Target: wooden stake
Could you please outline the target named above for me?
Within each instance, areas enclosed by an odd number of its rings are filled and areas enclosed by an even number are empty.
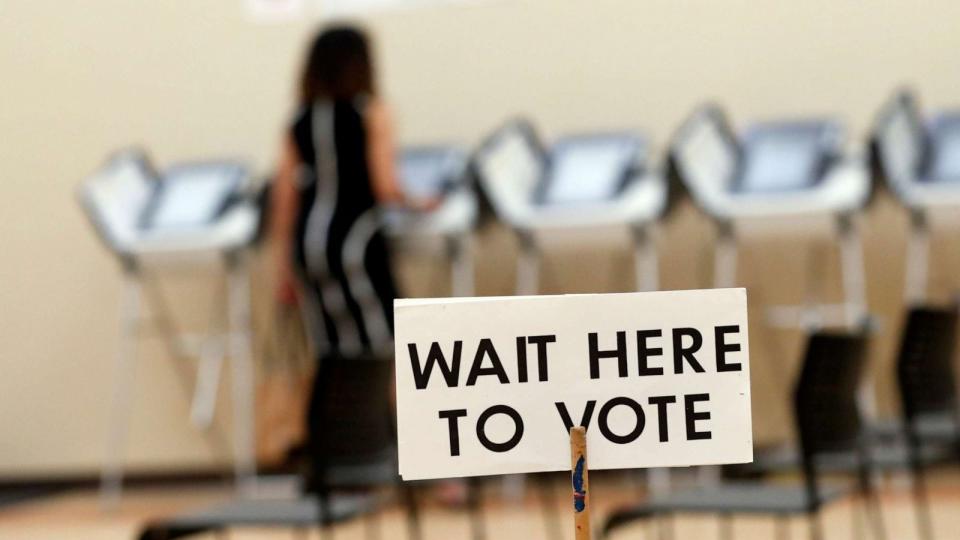
[[[571,462],[571,477],[573,493],[575,540],[591,540],[589,496],[589,487],[586,440],[586,431],[584,427],[575,427],[570,430]]]

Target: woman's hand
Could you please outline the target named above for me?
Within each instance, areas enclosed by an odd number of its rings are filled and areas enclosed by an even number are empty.
[[[430,197],[428,198],[422,198],[406,199],[405,204],[409,209],[420,212],[430,212],[438,208],[442,202],[442,198],[438,197]]]
[[[290,263],[288,262],[280,262],[277,266],[277,270],[275,290],[275,299],[278,304],[285,306],[295,306],[298,300],[297,287],[297,279]]]

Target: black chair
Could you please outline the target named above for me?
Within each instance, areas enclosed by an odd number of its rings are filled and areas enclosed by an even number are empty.
[[[369,353],[356,356],[329,355],[320,361],[309,408],[308,421],[308,470],[306,474],[306,491],[317,495],[318,509],[318,522],[325,534],[331,532],[323,528],[334,521],[328,513],[334,492],[368,492],[392,485],[401,493],[407,513],[409,538],[420,538],[420,532],[417,507],[412,486],[402,482],[398,474],[396,442],[391,395],[393,376],[393,357]],[[368,536],[375,537],[371,514],[368,518]]]
[[[803,484],[799,486],[772,485],[757,482],[723,483],[716,487],[673,493],[612,514],[603,526],[604,535],[633,521],[678,513],[709,513],[720,515],[721,534],[723,538],[731,538],[730,515],[740,513],[773,515],[778,518],[778,537],[787,538],[786,518],[791,515],[806,515],[810,525],[810,537],[817,540],[824,537],[819,515],[823,506],[844,496],[850,490],[843,486],[821,485],[818,463],[821,456],[836,452],[853,452],[857,456],[856,489],[867,504],[874,536],[881,539],[886,537],[879,505],[871,481],[871,466],[866,447],[866,434],[857,403],[857,392],[865,362],[867,343],[866,334],[818,332],[810,337],[801,374],[794,391],[795,420],[800,442]]]
[[[913,493],[919,529],[923,538],[933,539],[933,528],[925,486],[924,467],[931,461],[925,457],[941,448],[940,454],[956,459],[960,448],[960,414],[958,408],[956,375],[954,366],[957,336],[958,312],[956,308],[917,307],[909,310],[898,357],[896,368],[903,417],[902,430],[912,477]]]

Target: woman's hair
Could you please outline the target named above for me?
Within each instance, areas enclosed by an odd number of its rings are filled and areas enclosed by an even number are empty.
[[[310,47],[301,80],[300,97],[302,103],[307,104],[322,99],[338,100],[343,99],[351,99],[361,94],[374,94],[374,86],[372,62],[367,37],[360,29],[348,26],[337,26],[324,29],[317,36]]]

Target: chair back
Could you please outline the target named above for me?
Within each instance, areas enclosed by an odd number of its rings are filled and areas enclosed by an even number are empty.
[[[354,356],[331,354],[320,359],[307,414],[309,470],[307,485],[308,491],[321,491],[336,487],[373,487],[394,482],[398,475],[396,453],[396,442],[392,403],[393,360],[370,352]]]
[[[695,203],[702,206],[704,202],[714,199],[718,194],[730,190],[741,166],[742,150],[732,129],[725,115],[718,105],[709,104],[700,107],[684,122],[672,139],[669,151],[669,166],[672,172],[671,176],[693,197]]]
[[[905,327],[902,335],[896,368],[902,408],[906,419],[911,420],[920,414],[942,412],[957,413],[957,384],[954,364],[957,338],[958,310],[954,308],[915,307],[908,312]]]
[[[865,333],[817,332],[809,337],[800,376],[794,390],[795,419],[803,457],[807,459],[824,452],[856,450],[862,441],[862,425],[857,396],[864,367],[866,362],[867,338]]]
[[[85,213],[95,228],[99,236],[111,251],[120,255],[124,255],[138,235],[158,185],[157,178],[142,152],[133,149],[120,152],[114,155],[99,169],[84,181],[78,190],[78,198]]]
[[[516,224],[524,222],[526,214],[533,200],[534,194],[546,173],[546,157],[542,146],[531,123],[521,119],[516,119],[502,126],[484,141],[473,157],[473,168],[481,192],[498,218],[509,224]]]

